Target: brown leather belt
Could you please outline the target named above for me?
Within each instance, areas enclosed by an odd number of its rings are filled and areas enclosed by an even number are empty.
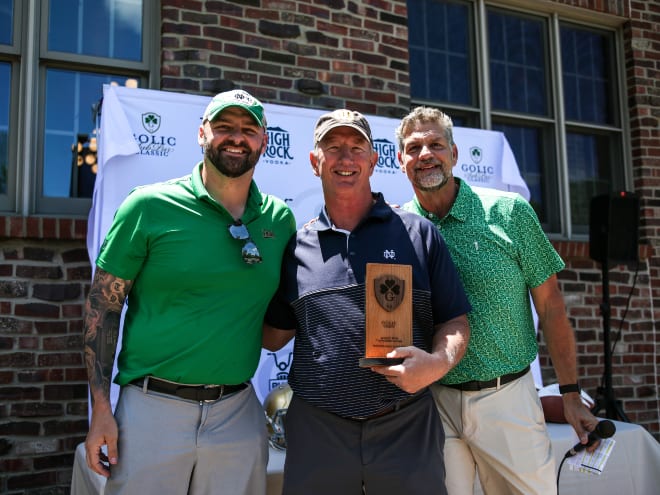
[[[530,370],[530,365],[518,372],[503,375],[494,379],[486,381],[472,381],[455,384],[444,384],[445,386],[457,389],[463,391],[479,391],[483,389],[496,388],[510,382],[523,376]]]
[[[151,391],[170,395],[189,400],[198,401],[216,401],[227,395],[243,390],[249,385],[246,382],[234,385],[187,385],[160,379],[150,376],[134,380],[130,383],[139,387],[144,388],[144,381],[147,380],[146,389]]]

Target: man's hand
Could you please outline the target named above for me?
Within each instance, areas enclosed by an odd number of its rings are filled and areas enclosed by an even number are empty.
[[[117,447],[118,431],[117,425],[109,405],[92,413],[92,419],[90,427],[85,443],[86,457],[87,465],[96,473],[107,478],[110,476],[110,466],[117,464],[118,460],[118,451]],[[103,454],[102,447],[107,445],[107,455]]]
[[[387,380],[409,393],[415,393],[443,377],[458,363],[465,353],[469,339],[470,331],[467,316],[464,314],[435,326],[435,333],[433,339],[431,354],[415,346],[399,347],[389,352],[385,357],[392,358],[404,358],[403,363],[395,366],[377,366],[370,368],[375,372],[385,376]]]
[[[588,442],[588,434],[595,429],[599,421],[584,404],[579,393],[575,392],[571,392],[562,395],[564,410],[564,414],[566,421],[572,425],[582,445]],[[599,445],[601,441],[597,441],[593,444],[585,449],[589,452],[593,452]]]
[[[437,354],[430,354],[423,350],[413,346],[397,348],[387,354],[386,358],[405,358],[402,364],[390,366],[376,366],[370,367],[373,371],[384,376],[389,381],[406,392],[413,394],[426,387],[441,378],[448,370],[447,364]]]

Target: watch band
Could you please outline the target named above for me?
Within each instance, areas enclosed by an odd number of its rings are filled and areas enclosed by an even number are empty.
[[[559,385],[559,391],[561,395],[568,393],[575,392],[580,393],[581,391],[579,384],[575,383],[571,384]]]

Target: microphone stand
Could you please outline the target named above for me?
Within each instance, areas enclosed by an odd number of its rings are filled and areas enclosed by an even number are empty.
[[[605,410],[607,418],[618,420],[625,422],[630,422],[622,407],[621,401],[615,398],[612,383],[612,352],[610,340],[610,317],[611,311],[609,293],[609,275],[608,256],[601,264],[602,274],[602,302],[600,307],[603,320],[604,369],[603,386],[597,388],[597,395],[594,407],[590,410],[596,416],[600,411]]]

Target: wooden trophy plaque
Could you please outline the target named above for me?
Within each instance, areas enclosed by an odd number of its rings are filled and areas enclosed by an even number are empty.
[[[359,365],[363,367],[396,365],[402,362],[403,358],[387,358],[386,355],[395,348],[412,345],[412,267],[408,265],[368,263],[366,267],[365,285],[366,289],[365,310],[366,315],[365,320],[366,333],[365,338],[365,357],[359,359]]]

